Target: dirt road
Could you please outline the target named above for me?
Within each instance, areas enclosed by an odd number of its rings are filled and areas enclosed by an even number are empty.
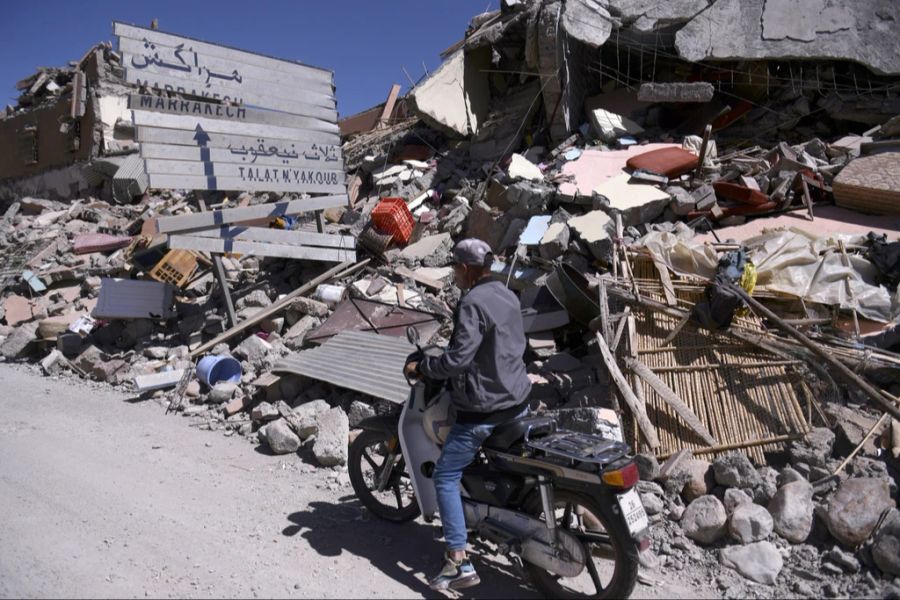
[[[438,569],[441,547],[433,538],[433,528],[421,522],[398,526],[371,519],[353,497],[350,487],[333,481],[336,473],[307,465],[297,456],[266,456],[241,438],[193,429],[183,417],[167,416],[156,402],[135,402],[123,394],[69,380],[49,380],[22,366],[0,364],[2,421],[0,425],[0,597],[438,597],[425,586],[426,575]],[[536,597],[508,572],[503,561],[476,559],[483,584],[466,592],[472,597]],[[637,597],[694,597],[699,590],[686,580],[685,585],[638,586]]]

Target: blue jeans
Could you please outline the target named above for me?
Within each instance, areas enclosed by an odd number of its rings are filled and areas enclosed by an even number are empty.
[[[489,437],[495,426],[488,424],[466,424],[456,423],[450,430],[433,473],[433,477],[444,536],[450,551],[466,550],[467,534],[461,495],[459,487],[463,471],[474,459],[483,442]]]

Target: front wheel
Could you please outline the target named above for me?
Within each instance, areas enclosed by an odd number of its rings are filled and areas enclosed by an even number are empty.
[[[411,483],[405,471],[405,465],[397,436],[387,432],[365,430],[358,435],[349,448],[348,474],[355,493],[364,506],[381,519],[400,523],[413,520],[420,515],[420,510],[412,490]]]
[[[628,598],[636,583],[638,572],[638,548],[624,524],[595,500],[586,496],[558,489],[555,494],[556,513],[554,517],[559,528],[565,529],[579,539],[585,550],[583,555],[589,558],[584,570],[575,578],[566,578],[550,573],[532,564],[524,563],[533,585],[548,598]],[[527,512],[545,521],[541,500],[539,496],[532,498],[526,507]]]

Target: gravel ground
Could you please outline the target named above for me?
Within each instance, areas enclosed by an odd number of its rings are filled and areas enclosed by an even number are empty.
[[[269,456],[241,438],[192,428],[188,419],[164,414],[164,409],[153,401],[140,402],[110,388],[70,379],[45,378],[28,366],[0,364],[2,419],[0,441],[0,597],[442,597],[427,589],[425,578],[439,567],[441,547],[434,537],[434,529],[420,521],[398,526],[373,519],[354,498],[344,472],[313,468],[297,455]],[[510,572],[505,561],[478,557],[475,562],[484,583],[465,592],[473,598],[537,597]],[[637,585],[635,598],[716,597],[715,581],[687,572],[677,578],[647,572],[656,585]]]

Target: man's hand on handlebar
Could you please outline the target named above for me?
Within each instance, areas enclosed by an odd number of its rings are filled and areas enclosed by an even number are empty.
[[[415,361],[407,362],[404,368],[404,375],[409,379],[415,380],[420,378],[421,376],[418,370],[418,362]]]

